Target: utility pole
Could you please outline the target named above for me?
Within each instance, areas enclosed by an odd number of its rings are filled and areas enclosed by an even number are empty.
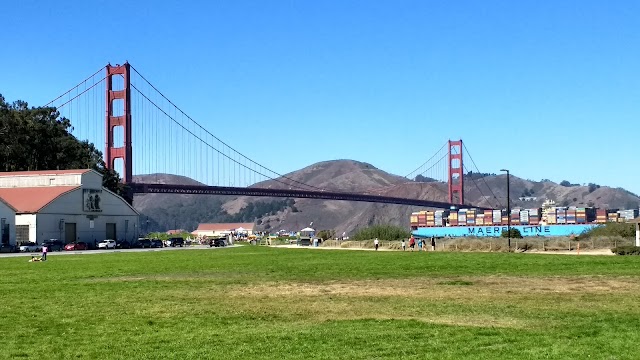
[[[507,203],[508,225],[508,250],[510,253],[511,249],[511,232],[510,234],[511,226],[511,219],[510,198],[510,174],[509,170],[505,169],[501,169],[500,171],[506,172],[507,176]]]

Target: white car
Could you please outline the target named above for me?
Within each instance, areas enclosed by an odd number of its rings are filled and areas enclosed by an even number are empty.
[[[29,243],[31,244],[21,245],[19,249],[22,252],[35,252],[40,251],[42,250],[42,246],[35,243]]]
[[[116,247],[116,241],[114,240],[106,239],[108,240],[104,240],[99,243],[98,244],[98,249],[115,249]]]

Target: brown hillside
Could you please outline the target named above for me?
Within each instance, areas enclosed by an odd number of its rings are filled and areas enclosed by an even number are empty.
[[[297,231],[313,222],[316,229],[334,229],[338,233],[353,233],[357,228],[380,223],[408,226],[409,213],[422,209],[408,206],[308,199],[295,199],[294,205],[269,214],[261,214],[256,221],[260,228],[270,231],[282,230]],[[448,201],[447,184],[435,182],[425,183],[416,182],[382,171],[369,164],[350,160],[337,160],[318,163],[286,175],[290,178],[325,190],[374,193],[383,195],[441,201]],[[198,222],[217,221],[229,216],[242,215],[248,204],[273,203],[284,200],[275,198],[157,194],[147,194],[134,197],[134,206],[158,223],[158,228],[172,228],[176,225],[193,230]],[[555,200],[558,205],[588,206],[592,204],[598,207],[617,208],[639,207],[640,198],[624,190],[602,186],[590,192],[588,186],[565,187],[552,182],[538,182],[522,179],[512,175],[510,186],[512,207],[539,207],[545,199]],[[467,204],[497,208],[506,208],[506,174],[481,178],[465,177],[465,199]],[[147,175],[146,181],[160,181],[184,184],[198,184],[191,179],[169,175]],[[253,185],[257,187],[283,188],[287,185],[274,181],[266,181]],[[525,202],[517,199],[526,192],[531,193],[535,200]]]

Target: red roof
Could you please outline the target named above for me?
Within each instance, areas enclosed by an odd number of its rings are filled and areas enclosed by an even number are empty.
[[[50,170],[28,171],[6,172],[0,172],[0,176],[12,176],[45,175],[53,175],[76,174],[83,174],[92,170],[90,169],[73,169],[71,170]]]
[[[79,188],[79,186],[55,186],[51,187],[41,187],[19,188],[0,188],[0,197],[18,213],[36,213],[44,207],[60,196],[71,191]]]
[[[254,223],[201,223],[195,231],[231,231],[242,227],[246,230],[253,230],[254,226]]]

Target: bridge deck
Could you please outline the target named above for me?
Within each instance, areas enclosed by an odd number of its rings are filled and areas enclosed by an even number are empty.
[[[459,205],[450,203],[425,200],[374,195],[324,191],[315,191],[291,189],[272,189],[245,187],[208,186],[204,185],[179,185],[144,183],[130,183],[129,185],[134,193],[196,194],[217,195],[255,196],[268,197],[305,198],[332,200],[339,200],[407,205],[445,209],[449,209],[453,206],[459,207]],[[476,207],[476,208],[489,210],[488,208]]]

